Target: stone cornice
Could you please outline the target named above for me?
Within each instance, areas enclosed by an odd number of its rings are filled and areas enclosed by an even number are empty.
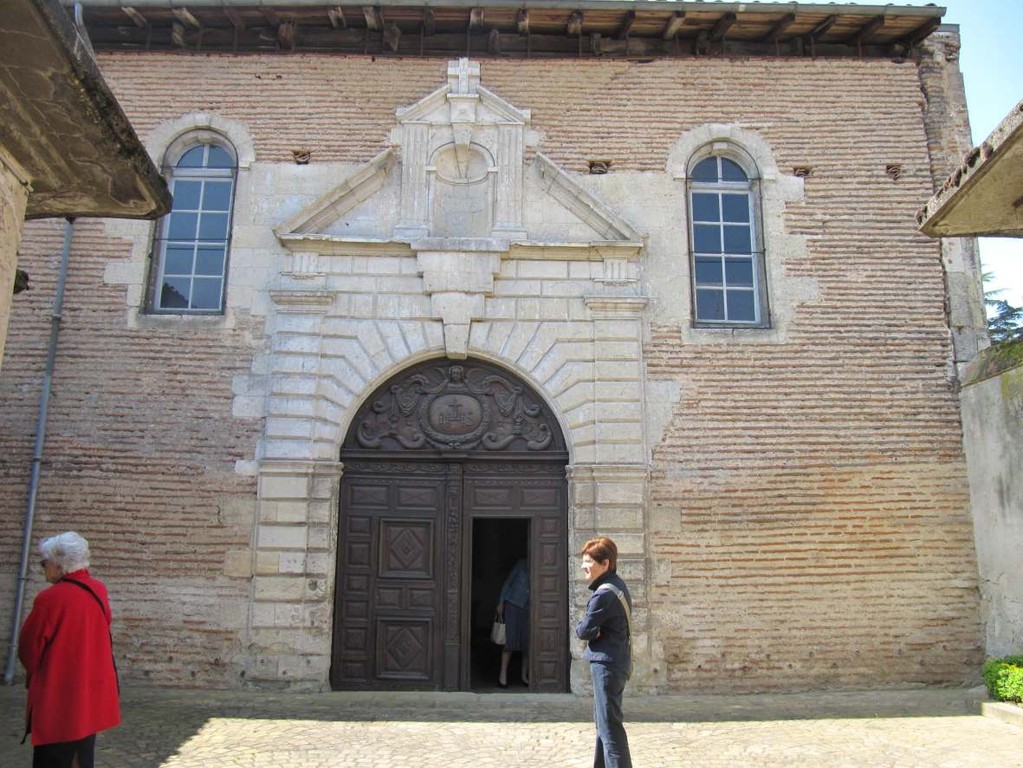
[[[641,317],[649,300],[644,296],[614,296],[593,295],[583,297],[587,307],[596,318],[637,318]]]

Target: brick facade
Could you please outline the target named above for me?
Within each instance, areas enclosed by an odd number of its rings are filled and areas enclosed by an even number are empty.
[[[508,103],[531,112],[534,148],[571,179],[581,200],[598,200],[645,238],[642,253],[611,268],[594,258],[527,256],[501,259],[464,341],[467,352],[500,363],[527,379],[555,406],[570,444],[571,551],[593,531],[609,532],[622,543],[624,575],[636,585],[640,686],[651,691],[726,691],[961,682],[972,677],[981,652],[976,570],[941,250],[916,230],[914,214],[956,152],[934,150],[935,137],[963,132],[922,109],[921,80],[929,98],[959,98],[945,86],[955,60],[936,55],[924,69],[911,61],[838,59],[481,60],[481,83]],[[391,145],[396,109],[414,104],[444,83],[445,60],[313,55],[191,55],[106,53],[98,57],[105,76],[151,153],[186,115],[224,131],[247,157],[239,174],[226,315],[215,318],[154,317],[141,311],[151,230],[146,223],[78,222],[60,340],[36,531],[76,528],[93,542],[97,570],[110,586],[123,676],[172,684],[237,685],[241,679],[325,685],[337,534],[338,451],[352,412],[377,384],[413,362],[445,353],[446,329],[423,287],[423,263],[410,254],[319,254],[312,282],[273,231]],[[715,136],[742,142],[760,165],[772,326],[740,331],[691,328],[684,175],[689,148]],[[33,275],[33,290],[15,301],[0,386],[0,504],[8,520],[0,544],[3,573],[15,571],[60,227],[43,221],[27,225],[20,260]],[[581,230],[578,221],[526,203],[526,230]],[[607,176],[585,175],[591,159],[611,159]],[[309,151],[310,165],[294,165],[294,151]],[[576,582],[570,614],[578,611],[583,591]],[[0,604],[0,626],[10,619],[7,600]]]

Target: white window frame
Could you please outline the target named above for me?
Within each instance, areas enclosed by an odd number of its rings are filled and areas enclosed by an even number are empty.
[[[167,307],[162,305],[162,295],[171,223],[175,208],[157,224],[152,252],[153,259],[149,284],[147,308],[150,313],[165,315],[223,315],[225,310],[235,203],[238,185],[238,155],[233,145],[220,133],[210,130],[196,130],[181,136],[169,146],[165,155],[164,175],[173,196],[176,184],[180,181],[230,180],[231,187],[228,205],[225,237],[222,241],[218,238],[208,241],[223,249],[223,262],[219,278],[221,282],[217,306],[197,308],[187,307]],[[179,168],[178,164],[188,152],[200,146],[206,147],[215,146],[226,152],[230,156],[232,164],[230,168]],[[182,242],[191,241],[196,249],[201,248],[203,241],[197,232],[194,239],[184,238]],[[196,265],[193,261],[192,270],[189,276],[193,282],[196,277]],[[188,302],[192,300],[194,283],[190,283]],[[200,201],[199,214],[204,210]]]
[[[689,239],[690,286],[692,302],[691,321],[695,328],[765,328],[770,326],[766,272],[766,262],[762,229],[760,175],[756,164],[746,151],[730,142],[715,142],[693,153],[687,167],[687,224]],[[745,194],[749,202],[749,220],[753,285],[751,291],[754,304],[753,320],[728,318],[727,313],[728,287],[725,266],[727,254],[722,246],[722,253],[698,253],[696,247],[696,215],[694,209],[694,193],[721,194]],[[726,316],[722,319],[699,318],[698,293],[702,284],[697,282],[697,258],[720,257],[722,264],[722,282],[714,285],[713,290],[720,288],[726,309]],[[722,158],[730,160],[740,167],[747,177],[747,181],[698,181],[693,179],[692,174],[697,165],[710,158]],[[724,227],[724,222],[720,218],[718,222],[707,222]],[[735,254],[736,257],[744,257],[748,254]]]

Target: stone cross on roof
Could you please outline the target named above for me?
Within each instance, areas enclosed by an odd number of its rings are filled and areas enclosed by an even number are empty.
[[[476,95],[478,86],[480,82],[480,62],[471,62],[467,56],[448,62],[448,81],[452,94],[461,95]]]

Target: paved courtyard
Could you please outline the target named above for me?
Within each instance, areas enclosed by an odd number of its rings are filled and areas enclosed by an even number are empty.
[[[567,695],[545,696],[511,692],[488,694],[384,694],[342,693],[298,694],[245,691],[191,691],[130,688],[123,695],[123,725],[98,737],[97,765],[114,768],[235,766],[249,768],[335,767],[380,768],[530,766],[588,768],[594,743],[589,699]],[[977,692],[958,689],[927,689],[907,691],[740,696],[626,697],[628,728],[636,768],[822,768],[915,768],[1023,768],[1023,719],[981,716]],[[31,765],[31,747],[20,744],[24,690],[0,686],[0,767],[27,768]]]

